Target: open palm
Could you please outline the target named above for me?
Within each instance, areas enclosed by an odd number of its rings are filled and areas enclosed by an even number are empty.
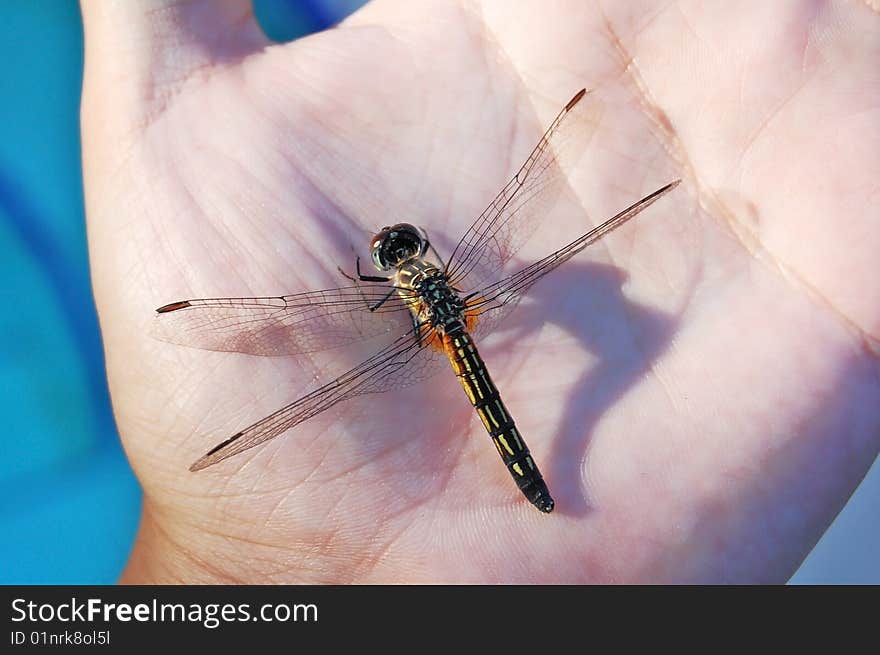
[[[880,50],[878,18],[867,5],[729,8],[634,2],[584,7],[583,3],[416,3],[386,0],[372,3],[335,29],[287,45],[268,45],[243,2],[84,3],[87,49],[82,123],[90,251],[114,407],[125,448],[144,489],[144,518],[126,581],[396,582],[783,581],[790,575],[861,479],[880,448],[880,278],[876,274],[880,224],[872,204],[880,188],[880,79],[872,66]],[[264,445],[194,474],[187,467],[212,446],[371,354],[372,341],[301,357],[259,357],[184,348],[151,337],[155,306],[187,297],[279,295],[346,285],[336,266],[350,271],[378,227],[404,221],[424,226],[443,256],[521,163],[561,105],[586,85],[605,107],[589,149],[570,173],[571,211],[554,211],[509,266],[512,270],[549,253],[663,184],[679,177],[685,182],[634,221],[547,276],[480,350],[557,500],[556,512],[542,516],[519,495],[450,370],[403,389],[344,402]]]

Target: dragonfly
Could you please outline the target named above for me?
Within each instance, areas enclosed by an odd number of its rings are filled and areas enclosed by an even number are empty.
[[[504,322],[523,296],[536,282],[595,242],[627,222],[676,187],[680,179],[666,184],[566,245],[506,276],[501,271],[534,233],[568,186],[568,172],[594,135],[602,114],[602,103],[582,88],[561,110],[516,173],[466,231],[444,262],[423,228],[405,222],[385,227],[370,240],[371,275],[362,273],[358,257],[353,275],[338,269],[351,283],[341,287],[288,295],[247,298],[207,298],[176,301],[157,308],[157,336],[170,342],[203,349],[268,356],[300,355],[357,343],[376,336],[383,339],[381,347],[359,364],[217,444],[189,467],[196,472],[275,438],[341,402],[366,394],[384,392],[423,380],[449,364],[521,493],[541,512],[552,513],[555,502],[542,475],[475,344]]]

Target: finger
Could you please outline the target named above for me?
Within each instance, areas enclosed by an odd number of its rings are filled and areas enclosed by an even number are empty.
[[[134,113],[154,112],[194,73],[217,64],[238,60],[263,48],[270,43],[256,22],[250,0],[149,0],[97,1],[84,0],[81,4],[85,36],[86,61],[84,79],[83,101],[113,102],[122,114],[130,116]]]

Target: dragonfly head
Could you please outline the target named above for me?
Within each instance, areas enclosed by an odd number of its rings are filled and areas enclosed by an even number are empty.
[[[428,239],[422,230],[415,226],[407,223],[401,223],[389,227],[385,227],[372,238],[370,247],[372,260],[377,269],[381,271],[387,271],[397,267],[414,258],[422,256],[426,253],[428,246]]]

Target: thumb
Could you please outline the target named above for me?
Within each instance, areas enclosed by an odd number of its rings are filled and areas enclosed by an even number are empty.
[[[262,49],[270,43],[256,22],[250,0],[120,0],[94,1],[84,0],[81,4],[85,37],[85,60],[82,119],[84,132],[111,130],[111,139],[128,133],[151,122],[192,75],[200,71],[209,71],[212,66],[234,62]]]

